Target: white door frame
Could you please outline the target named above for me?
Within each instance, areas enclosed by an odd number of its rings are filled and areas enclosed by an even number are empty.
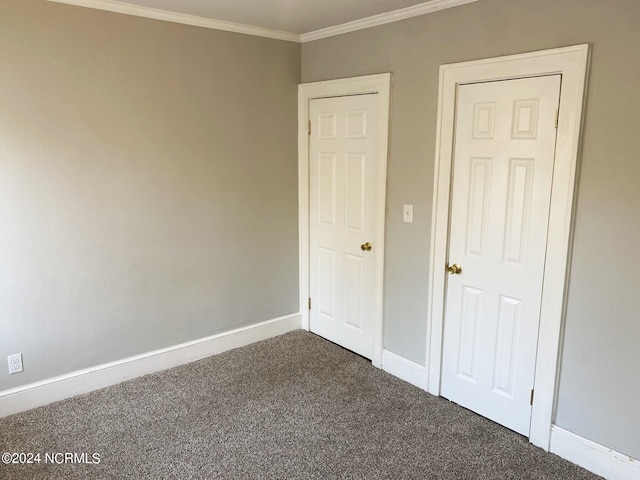
[[[455,111],[457,87],[461,84],[558,74],[562,75],[561,92],[548,235],[534,386],[535,390],[529,441],[548,451],[554,412],[561,335],[564,311],[564,303],[571,245],[573,208],[583,109],[589,54],[588,43],[569,47],[440,66],[440,74],[430,258],[430,276],[428,298],[427,341],[428,391],[435,395],[440,395],[442,348],[446,286],[445,265],[447,260],[451,186],[452,158],[454,143]]]
[[[374,340],[372,364],[380,369],[382,362],[382,335],[384,254],[387,160],[391,73],[380,74],[301,84],[298,89],[298,161],[299,239],[299,277],[300,309],[303,329],[310,330],[308,302],[310,292],[309,277],[310,273],[309,230],[309,137],[308,133],[309,107],[311,99],[378,93],[380,119],[376,136],[376,148],[380,155],[378,163],[376,203],[377,230],[374,235],[373,244],[377,247],[372,252],[375,256],[376,268],[374,282],[374,301],[373,336]]]

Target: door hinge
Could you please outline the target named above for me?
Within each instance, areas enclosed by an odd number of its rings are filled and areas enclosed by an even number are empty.
[[[555,122],[555,126],[556,130],[558,128],[559,116],[559,108],[556,112]]]
[[[308,135],[311,135],[311,120],[308,120]]]
[[[533,405],[534,395],[534,389],[531,390],[530,399],[530,403],[531,407]]]
[[[311,310],[311,298],[309,298],[308,301],[308,309]]]

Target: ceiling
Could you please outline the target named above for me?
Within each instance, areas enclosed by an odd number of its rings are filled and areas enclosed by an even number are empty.
[[[352,21],[428,2],[424,0],[125,0],[120,2],[135,5],[207,18],[293,33],[302,34],[342,24]]]

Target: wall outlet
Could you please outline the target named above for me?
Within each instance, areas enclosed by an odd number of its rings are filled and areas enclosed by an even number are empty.
[[[8,356],[8,360],[9,374],[13,374],[23,372],[22,355],[23,354],[19,353],[18,354],[10,355]]]

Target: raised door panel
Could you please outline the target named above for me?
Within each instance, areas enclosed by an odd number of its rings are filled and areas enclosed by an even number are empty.
[[[531,211],[532,190],[534,171],[534,159],[509,159],[509,165],[507,207],[505,223],[504,252],[503,257],[505,263],[520,266],[525,266],[525,256],[527,249],[527,241]]]
[[[317,190],[319,197],[317,204],[319,212],[317,217],[320,224],[327,226],[336,227],[336,198],[337,188],[336,167],[337,157],[335,153],[321,153],[318,157],[318,173],[317,177],[318,186]]]
[[[517,353],[520,324],[521,320],[520,315],[521,300],[504,296],[500,296],[499,300],[498,315],[498,323],[496,339],[496,348],[494,356],[493,381],[493,391],[510,399],[514,399],[514,393],[515,377],[517,373]]]
[[[345,155],[346,168],[345,195],[345,228],[352,231],[359,232],[364,232],[364,215],[366,186],[365,182],[366,178],[366,155],[363,153],[349,153]]]
[[[336,308],[336,288],[335,284],[336,262],[336,256],[335,251],[325,248],[319,247],[317,256],[318,262],[318,283],[317,306],[319,314],[328,319],[335,320]]]
[[[345,312],[344,321],[346,326],[362,331],[363,325],[363,299],[364,287],[363,283],[364,277],[364,260],[361,255],[345,254],[345,290],[344,294],[345,298]]]
[[[472,158],[471,163],[469,187],[467,217],[466,234],[466,254],[481,257],[484,255],[484,246],[486,239],[490,198],[491,176],[491,158]]]
[[[457,374],[460,378],[473,383],[477,382],[479,336],[481,327],[483,292],[479,289],[467,286],[463,286],[462,293],[462,300],[458,344],[458,351]]]

